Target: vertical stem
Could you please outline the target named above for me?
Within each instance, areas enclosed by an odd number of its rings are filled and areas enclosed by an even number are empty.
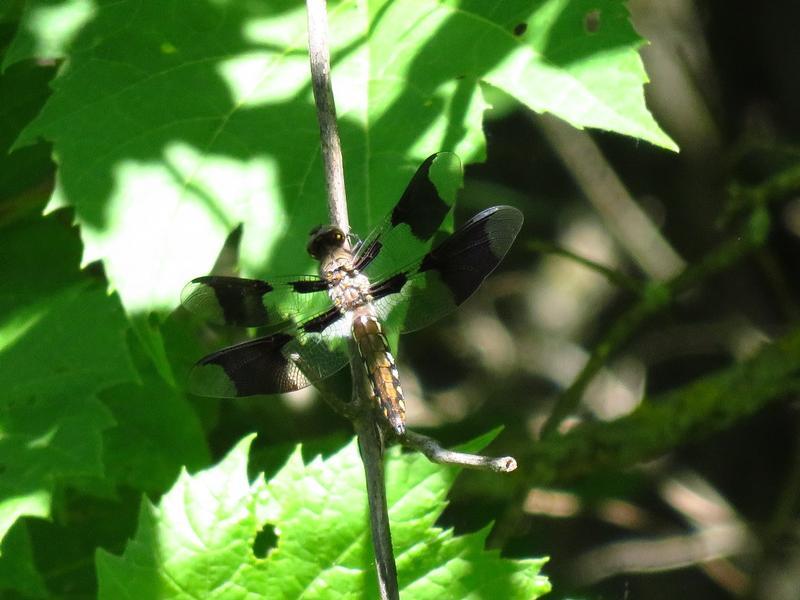
[[[343,169],[343,162],[330,73],[330,55],[328,41],[328,26],[326,10],[326,0],[307,0],[309,47],[309,52],[313,92],[316,104],[320,131],[323,163],[328,194],[330,222],[347,233],[349,228]]]
[[[378,424],[368,410],[353,422],[358,438],[361,455],[365,470],[366,482],[369,504],[370,523],[375,556],[379,591],[381,600],[399,600],[399,591],[395,559],[393,553],[387,503],[381,435]]]
[[[391,540],[383,464],[383,441],[373,407],[362,391],[363,367],[355,360],[350,360],[353,383],[353,401],[356,407],[356,414],[352,421],[358,438],[362,461],[364,465],[369,506],[370,522],[380,596],[381,600],[399,600],[399,592],[396,567]],[[307,0],[310,66],[312,78],[312,84],[320,129],[322,155],[327,189],[330,222],[349,233],[349,225],[343,173],[343,164],[330,72],[330,55],[328,41],[328,27],[325,0]]]

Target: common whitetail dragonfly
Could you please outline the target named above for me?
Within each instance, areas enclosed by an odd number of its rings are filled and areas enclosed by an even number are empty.
[[[520,211],[507,205],[484,209],[447,237],[440,229],[461,184],[461,163],[454,153],[437,153],[424,160],[399,201],[380,226],[351,251],[348,234],[333,226],[322,226],[312,230],[307,252],[320,263],[319,275],[262,280],[207,275],[189,282],[182,293],[182,306],[212,322],[248,327],[270,327],[271,333],[212,353],[196,363],[189,377],[189,391],[200,396],[237,397],[295,391],[332,375],[349,362],[349,344],[351,337],[364,365],[370,395],[396,434],[405,432],[405,406],[396,365],[382,328],[382,322],[400,332],[415,331],[441,318],[466,300],[503,259],[524,221]]]

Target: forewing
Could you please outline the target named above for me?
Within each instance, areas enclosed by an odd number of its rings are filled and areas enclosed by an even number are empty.
[[[402,332],[412,331],[425,327],[453,310],[467,299],[496,267],[508,251],[522,226],[523,218],[521,211],[509,206],[497,206],[482,211],[467,222],[417,263],[372,286],[371,290],[379,316],[387,323]]]
[[[195,279],[185,286],[181,296],[181,303],[185,308],[212,323],[254,327],[301,323],[306,319],[318,314],[330,306],[326,283],[316,277],[301,276],[276,279],[268,281],[220,276],[203,276]]]
[[[395,207],[385,218],[380,226],[373,231],[359,248],[356,257],[356,267],[375,280],[412,262],[430,250],[432,241],[441,227],[455,200],[457,192],[462,185],[463,175],[461,163],[457,155],[446,151],[429,156],[418,169]]]
[[[350,333],[349,322],[336,311],[331,309],[292,332],[283,332],[238,344],[211,354],[197,362],[190,374],[188,388],[191,393],[202,396],[230,398],[266,394],[283,393],[300,389],[325,378],[340,370],[348,361],[348,340]]]

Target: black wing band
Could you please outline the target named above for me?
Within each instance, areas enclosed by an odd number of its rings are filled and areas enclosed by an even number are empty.
[[[462,184],[462,169],[460,161],[456,155],[448,152],[441,152],[428,157],[417,170],[397,204],[378,227],[372,232],[358,249],[355,266],[359,270],[365,271],[369,267],[368,275],[378,278],[417,259],[429,250],[431,241],[440,229],[455,200],[457,191]]]
[[[313,326],[291,332],[283,332],[249,341],[226,348],[207,356],[196,363],[189,377],[189,391],[197,395],[213,397],[237,397],[288,392],[300,389],[331,375],[343,367],[349,361],[348,342],[350,335],[349,322],[336,311],[331,310],[324,313],[312,320]]]
[[[415,237],[421,240],[428,240],[437,232],[444,218],[451,208],[451,204],[444,200],[440,195],[435,184],[431,179],[431,166],[435,160],[446,153],[437,153],[427,158],[420,166],[410,181],[401,198],[391,213],[391,224],[394,228],[403,223],[408,225]]]
[[[523,221],[522,213],[514,207],[498,206],[487,209],[476,215],[428,254],[415,266],[395,274],[371,287],[370,292],[375,301],[379,316],[401,331],[413,331],[426,326],[453,310],[470,296],[496,267],[508,251],[520,229]]]
[[[327,284],[317,277],[303,276],[268,281],[220,276],[204,276],[193,280],[183,289],[181,301],[185,308],[211,322],[238,326],[253,327],[278,325],[287,321],[296,324],[319,313],[329,306],[330,302],[326,292]]]
[[[218,351],[200,360],[191,372],[189,380],[189,390],[196,395],[212,397],[238,397],[262,394],[272,394],[300,389],[308,385],[308,380],[294,364],[286,360],[282,351],[286,345],[295,338],[289,334],[277,334],[272,336],[260,338]]]

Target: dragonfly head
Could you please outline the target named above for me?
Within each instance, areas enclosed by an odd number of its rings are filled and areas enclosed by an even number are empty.
[[[310,231],[310,239],[307,246],[307,251],[314,259],[319,260],[329,255],[335,250],[343,247],[347,238],[343,231],[340,228],[330,225],[316,227]]]

